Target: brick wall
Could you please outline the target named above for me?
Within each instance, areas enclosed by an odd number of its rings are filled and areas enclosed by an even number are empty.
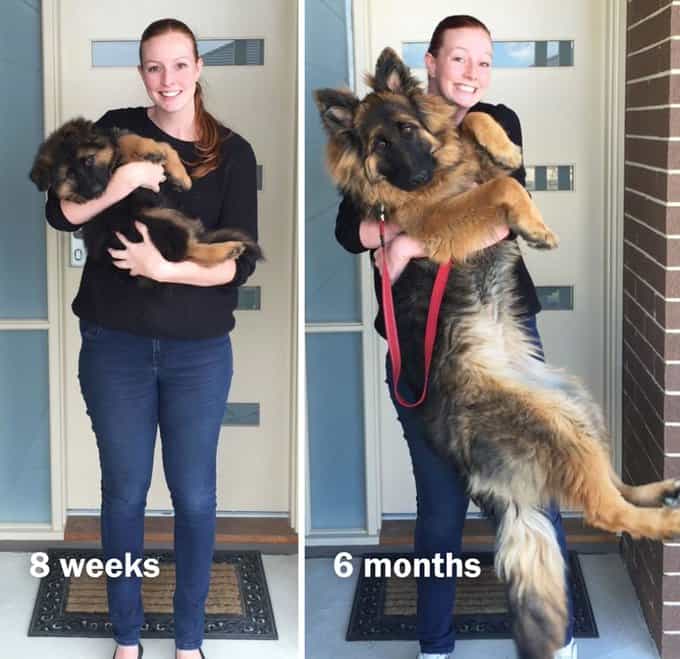
[[[680,447],[680,395],[672,395],[680,390],[680,175],[668,171],[680,169],[680,141],[671,142],[670,137],[680,138],[680,74],[671,74],[672,69],[680,69],[680,41],[670,37],[680,34],[680,6],[668,0],[627,0],[626,110],[624,235],[623,460],[623,474],[625,481],[637,484],[680,475]],[[632,540],[625,535],[623,542],[623,554],[639,596],[643,611],[653,637],[664,659],[680,657],[680,607],[668,603],[680,603],[680,543],[656,543]]]

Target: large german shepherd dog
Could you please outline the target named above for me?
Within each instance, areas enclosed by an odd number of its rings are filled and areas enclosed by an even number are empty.
[[[107,247],[121,249],[122,245],[113,235],[117,230],[130,240],[137,241],[142,238],[134,227],[134,220],[138,220],[148,227],[151,240],[168,261],[190,260],[203,265],[214,265],[230,258],[235,258],[248,249],[255,259],[262,257],[259,246],[242,232],[232,229],[204,230],[200,220],[188,217],[173,207],[162,192],[164,186],[169,185],[185,190],[192,188],[192,181],[176,151],[166,143],[159,142],[117,129],[106,130],[83,118],[77,118],[68,122],[51,134],[39,148],[29,177],[42,192],[51,188],[59,199],[82,203],[100,196],[104,191],[114,171],[118,166],[135,161],[145,160],[163,164],[167,182],[161,185],[161,194],[138,188],[130,196],[84,224],[83,235],[88,254],[95,260],[110,258]]]
[[[519,150],[488,115],[468,113],[459,130],[454,123],[455,107],[426,93],[394,52],[386,48],[368,82],[373,91],[361,100],[348,90],[318,89],[316,101],[328,136],[327,163],[333,180],[368,212],[382,205],[388,218],[425,243],[431,259],[420,259],[401,276],[411,279],[394,290],[398,328],[414,330],[408,334],[423,337],[428,301],[438,262],[455,259],[442,304],[428,395],[423,410],[431,443],[465,476],[470,496],[497,521],[496,571],[507,585],[515,642],[522,659],[549,659],[564,642],[566,622],[565,568],[553,527],[541,510],[553,500],[582,509],[587,523],[611,532],[625,531],[635,537],[666,538],[680,533],[680,510],[673,510],[680,494],[680,481],[670,480],[634,487],[622,483],[610,465],[608,435],[600,409],[577,380],[535,358],[534,346],[522,331],[515,309],[513,269],[520,255],[516,241],[503,241],[483,251],[473,252],[492,224],[506,223],[533,246],[551,248],[558,243],[522,186],[505,175],[521,163]],[[404,364],[406,379],[416,384],[422,376],[422,343],[409,345],[409,354],[417,356]]]

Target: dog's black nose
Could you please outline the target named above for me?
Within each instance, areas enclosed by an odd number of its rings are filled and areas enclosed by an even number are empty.
[[[422,185],[428,182],[431,178],[431,174],[429,170],[424,169],[412,175],[410,181],[413,186],[417,186]]]

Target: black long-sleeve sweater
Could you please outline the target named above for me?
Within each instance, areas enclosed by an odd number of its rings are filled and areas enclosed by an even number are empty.
[[[336,221],[335,234],[338,241],[348,252],[359,253],[368,250],[361,243],[359,229],[361,222],[366,216],[366,212],[351,197],[345,196],[340,205]],[[519,310],[522,315],[535,315],[541,308],[534,285],[523,259],[520,259],[515,270]],[[511,140],[521,147],[522,143],[521,125],[516,113],[505,105],[494,105],[480,102],[469,111],[484,112],[493,117],[505,130]],[[380,274],[374,267],[374,286],[379,308],[375,321],[375,328],[381,336],[386,337],[383,310]],[[526,188],[526,171],[523,165],[511,175]],[[396,289],[405,278],[399,278],[392,286]],[[516,239],[516,235],[512,234],[507,239]],[[370,250],[372,259],[375,250]],[[415,267],[410,262],[406,267]]]
[[[237,304],[237,288],[245,282],[255,269],[255,262],[243,255],[237,259],[235,278],[227,284],[208,287],[179,284],[157,284],[151,287],[140,286],[135,277],[115,267],[108,259],[97,261],[87,258],[79,288],[71,308],[77,316],[108,328],[127,331],[138,335],[188,339],[208,338],[228,333],[235,325],[233,313]],[[217,169],[198,179],[193,179],[192,190],[179,192],[164,184],[163,193],[181,210],[191,217],[199,218],[207,230],[226,227],[240,229],[257,241],[257,193],[255,156],[249,143],[237,134],[225,129],[227,136],[221,147],[221,162]],[[110,110],[96,123],[104,127],[116,127],[129,130],[143,136],[168,143],[175,148],[184,162],[196,162],[199,158],[193,143],[176,139],[164,132],[150,120],[144,107]],[[74,231],[80,227],[68,221],[61,209],[59,199],[50,191],[46,206],[46,216],[50,225],[59,230]]]

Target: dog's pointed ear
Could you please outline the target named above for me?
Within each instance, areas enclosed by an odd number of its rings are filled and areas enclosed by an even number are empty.
[[[47,148],[43,145],[36,157],[29,175],[30,179],[40,191],[46,191],[52,183],[53,175],[53,160]]]
[[[353,131],[354,119],[354,115],[359,103],[358,99],[350,90],[324,89],[320,89],[314,91],[314,96],[316,104],[319,110],[324,127],[330,136],[334,137],[343,133],[349,133]]]
[[[387,47],[382,52],[377,60],[375,72],[374,76],[368,78],[368,82],[375,92],[390,92],[408,95],[422,91],[419,81],[411,74],[409,69],[393,49]]]

